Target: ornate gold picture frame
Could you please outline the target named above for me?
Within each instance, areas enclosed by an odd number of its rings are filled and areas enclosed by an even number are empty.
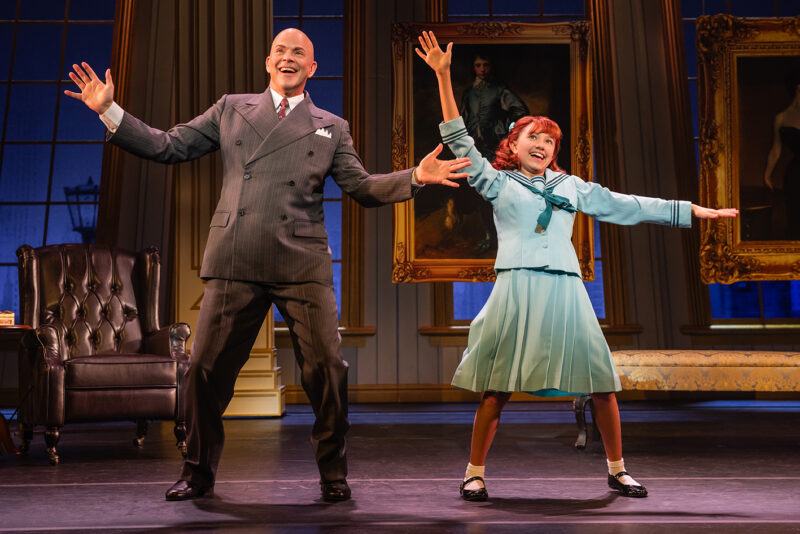
[[[442,118],[435,75],[413,51],[423,30],[433,30],[442,46],[452,41],[454,45],[452,72],[454,90],[463,114],[470,109],[470,88],[480,86],[504,95],[502,107],[516,110],[518,114],[547,115],[562,127],[563,137],[558,162],[567,172],[592,181],[592,129],[590,43],[590,25],[586,22],[552,23],[547,24],[482,22],[442,24],[395,24],[392,32],[394,101],[392,163],[395,171],[415,165],[441,141],[438,126]],[[493,268],[497,245],[490,205],[483,201],[464,180],[458,190],[436,185],[426,187],[411,200],[394,206],[394,239],[393,282],[468,281],[493,281],[495,276]],[[590,219],[579,213],[575,223],[573,239],[585,280],[594,280],[593,227]],[[491,135],[499,137],[515,117],[510,110],[490,118],[492,125],[466,126],[474,138],[482,137],[486,155],[493,152]],[[479,75],[476,61],[490,62],[493,77],[487,79]],[[446,148],[441,157],[452,158]]]
[[[741,213],[737,219],[701,220],[701,276],[704,283],[747,281],[800,279],[800,201],[800,152],[792,154],[788,132],[781,132],[782,113],[793,100],[786,88],[792,77],[800,74],[800,17],[788,19],[742,19],[728,15],[698,16],[697,23],[699,126],[700,203],[712,207],[737,207]],[[800,136],[800,128],[793,137]]]

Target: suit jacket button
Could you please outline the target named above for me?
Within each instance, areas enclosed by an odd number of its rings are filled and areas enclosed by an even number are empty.
[[[314,154],[314,152],[310,150],[307,154],[309,156],[313,156]]]
[[[244,216],[246,212],[245,211],[244,209],[240,209],[238,212],[239,216]]]
[[[288,219],[287,215],[283,214],[285,215],[281,215],[281,220],[284,221]]]
[[[240,144],[241,146],[242,142],[240,139],[236,139],[238,140],[235,140],[235,145],[239,146]]]
[[[296,186],[295,185],[295,181],[293,180],[292,180],[288,182],[288,185],[292,187]]]
[[[245,179],[243,180],[248,180],[252,177],[251,176],[249,173],[245,173],[247,174],[244,174],[243,178]]]

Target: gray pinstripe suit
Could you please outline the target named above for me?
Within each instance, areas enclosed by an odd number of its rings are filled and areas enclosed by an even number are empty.
[[[269,90],[261,94],[225,95],[203,114],[166,132],[151,128],[127,113],[109,142],[141,157],[165,163],[188,161],[220,148],[224,171],[221,196],[211,221],[200,277],[208,280],[200,311],[187,387],[188,453],[182,478],[203,486],[213,485],[224,439],[221,415],[232,397],[235,378],[245,362],[269,307],[274,302],[289,325],[296,357],[302,371],[302,383],[317,416],[312,432],[312,443],[322,479],[329,481],[346,478],[345,434],[349,426],[347,418],[347,365],[341,356],[336,304],[332,281],[332,265],[323,216],[323,182],[329,174],[344,191],[365,207],[407,200],[412,196],[411,169],[384,175],[368,175],[354,149],[347,124],[343,119],[314,106],[308,95],[282,121],[277,117]]]

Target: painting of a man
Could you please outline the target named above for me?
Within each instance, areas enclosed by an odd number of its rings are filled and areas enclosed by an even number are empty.
[[[472,60],[475,78],[471,86],[463,94],[460,111],[468,131],[475,141],[476,148],[490,161],[494,160],[495,152],[499,143],[507,134],[509,125],[518,119],[530,113],[525,103],[504,83],[496,79],[491,59],[484,53],[477,53]]]

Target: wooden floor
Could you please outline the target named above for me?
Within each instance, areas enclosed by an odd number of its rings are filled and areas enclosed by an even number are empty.
[[[184,502],[165,502],[163,493],[179,477],[180,463],[169,423],[154,423],[143,450],[132,447],[133,424],[75,425],[66,429],[60,442],[61,465],[48,466],[42,436],[37,434],[28,457],[0,455],[0,532],[424,532],[671,533],[675,532],[748,533],[800,532],[800,401],[717,401],[689,403],[628,403],[622,404],[626,467],[651,492],[648,499],[625,499],[606,488],[605,457],[595,441],[584,451],[574,450],[575,428],[571,407],[565,403],[513,403],[506,411],[486,469],[490,501],[469,504],[458,497],[457,488],[467,460],[474,405],[352,405],[349,443],[351,502],[327,504],[320,501],[317,475],[308,440],[312,417],[307,406],[291,406],[283,419],[235,419],[226,421],[227,440],[214,497]]]

